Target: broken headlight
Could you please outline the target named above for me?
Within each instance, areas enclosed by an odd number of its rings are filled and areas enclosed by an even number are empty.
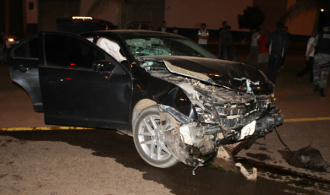
[[[205,103],[202,105],[195,105],[195,109],[196,111],[200,122],[210,124],[215,125],[219,124],[219,122],[216,111],[211,103]]]

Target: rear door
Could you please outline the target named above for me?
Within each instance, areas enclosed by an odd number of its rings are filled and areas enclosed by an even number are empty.
[[[104,51],[89,41],[77,35],[61,33],[43,33],[40,35],[42,43],[42,53],[41,64],[39,68],[40,80],[43,101],[45,113],[45,122],[49,124],[56,124],[82,126],[114,128],[123,128],[127,126],[129,118],[129,111],[132,91],[131,82],[131,77],[127,70],[118,62]]]
[[[36,35],[22,41],[16,45],[10,50],[7,61],[8,61],[8,66],[12,81],[16,83],[22,87],[28,94],[31,100],[34,107],[35,111],[43,111],[42,105],[42,101],[40,88],[39,81],[39,73],[38,69],[39,61],[39,44],[38,46],[39,40],[37,35]]]

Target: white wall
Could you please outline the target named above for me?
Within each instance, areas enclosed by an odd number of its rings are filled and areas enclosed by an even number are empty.
[[[249,6],[253,6],[253,0],[202,0],[165,0],[165,19],[167,22],[167,26],[171,27],[186,28],[199,28],[201,23],[206,23],[208,29],[217,29],[222,25],[222,21],[226,20],[228,25],[232,26],[232,30],[239,30],[238,19],[238,15],[242,15],[244,10]]]

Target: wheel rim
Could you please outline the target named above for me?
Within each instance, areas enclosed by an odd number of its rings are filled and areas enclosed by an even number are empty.
[[[142,121],[139,126],[138,131],[138,141],[144,153],[150,158],[156,161],[163,161],[168,159],[172,156],[171,155],[170,151],[167,149],[165,141],[165,137],[161,130],[160,125],[160,119],[159,115],[150,115],[145,118]]]

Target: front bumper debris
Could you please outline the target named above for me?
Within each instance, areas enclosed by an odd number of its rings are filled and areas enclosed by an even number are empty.
[[[204,166],[212,163],[215,158],[221,158],[218,154],[218,150],[221,151],[225,149],[231,155],[237,154],[240,150],[248,148],[260,137],[264,136],[269,133],[277,126],[281,125],[285,119],[279,112],[279,110],[271,109],[267,112],[263,112],[262,116],[258,118],[251,118],[251,122],[241,127],[235,129],[225,130],[221,128],[221,126],[202,124],[197,121],[195,121],[178,111],[172,107],[164,105],[159,105],[161,128],[164,134],[168,148],[176,159],[187,165],[194,167]],[[228,161],[228,157],[223,159],[227,162],[232,162],[230,166],[234,167],[230,170],[236,169],[234,159]]]

